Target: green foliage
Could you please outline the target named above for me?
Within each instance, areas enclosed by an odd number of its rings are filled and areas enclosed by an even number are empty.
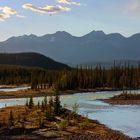
[[[54,113],[55,115],[59,115],[61,111],[61,109],[60,96],[59,97],[58,93],[56,93],[54,99]]]
[[[60,129],[60,130],[65,131],[67,129],[68,125],[69,124],[67,120],[63,120],[58,124]]]

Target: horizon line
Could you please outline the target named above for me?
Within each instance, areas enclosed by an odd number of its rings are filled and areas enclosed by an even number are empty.
[[[57,31],[49,33],[44,34],[40,35],[42,34],[38,35],[34,33],[28,33],[30,34],[26,33],[28,34],[14,35],[7,38],[8,39],[0,40],[0,42],[8,41],[7,40],[13,37],[20,37],[25,36],[29,36],[33,35],[37,37],[42,37],[46,35],[52,35],[57,33],[58,32],[64,32],[69,34],[74,37],[78,37],[76,38],[80,37],[78,38],[83,37],[93,32],[102,32],[106,35],[116,34],[120,34],[121,36],[125,38],[129,38],[133,36],[133,35],[140,34],[140,32],[134,33],[130,35],[127,36],[121,33],[117,32],[115,32],[107,33],[102,30],[92,30],[86,33],[86,34],[81,35],[77,36],[79,35],[75,35],[67,31],[63,30],[57,30]]]

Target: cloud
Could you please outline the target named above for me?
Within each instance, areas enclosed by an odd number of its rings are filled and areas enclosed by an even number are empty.
[[[130,0],[130,2],[126,4],[126,6],[124,8],[124,13],[138,13],[136,12],[140,11],[140,1],[138,0]]]
[[[16,17],[21,18],[25,18],[25,16],[17,14]]]
[[[80,2],[76,2],[69,0],[57,0],[58,3],[71,5],[81,5],[81,3]]]
[[[38,7],[31,5],[33,4],[27,3],[22,6],[24,9],[32,10],[31,11],[40,13],[45,14],[46,13],[53,14],[61,12],[70,11],[71,9],[71,8],[60,6],[61,5],[55,6],[48,6],[48,5],[44,7]]]
[[[16,15],[17,13],[17,11],[9,7],[5,6],[4,7],[0,7],[0,21],[4,21],[5,19],[9,18],[13,15]]]

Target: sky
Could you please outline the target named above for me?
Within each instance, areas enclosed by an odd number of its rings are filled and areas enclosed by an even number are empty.
[[[108,34],[110,33],[114,33],[118,32],[125,36],[130,36],[136,33],[140,33],[140,0],[0,0],[0,41],[3,41],[7,39],[12,36],[17,36],[27,34],[34,34],[40,36],[45,34],[49,34],[54,33],[57,31],[66,31],[76,36],[82,36],[94,30],[101,30]]]

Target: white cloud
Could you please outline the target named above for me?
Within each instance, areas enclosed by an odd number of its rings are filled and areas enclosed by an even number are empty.
[[[16,10],[12,9],[11,7],[5,6],[4,7],[0,7],[0,21],[4,21],[14,15],[19,18],[23,18],[26,16],[19,15]]]
[[[135,13],[139,11],[140,11],[140,1],[138,0],[130,0],[129,3],[128,2],[124,8],[124,13],[131,13],[129,12],[134,13]]]
[[[25,16],[17,14],[16,17],[21,18],[25,18]]]
[[[7,6],[3,6],[5,7],[0,7],[0,21],[4,21],[5,19],[9,18],[13,15],[16,15],[17,13],[17,11]]]
[[[77,2],[69,0],[57,0],[58,3],[71,5],[81,5],[81,3],[79,2]]]
[[[71,9],[71,8],[60,6],[61,5],[55,6],[48,6],[48,5],[44,7],[38,7],[31,5],[33,4],[27,3],[22,6],[25,10],[26,9],[36,12],[44,14],[46,13],[53,14],[61,12],[70,11]]]

